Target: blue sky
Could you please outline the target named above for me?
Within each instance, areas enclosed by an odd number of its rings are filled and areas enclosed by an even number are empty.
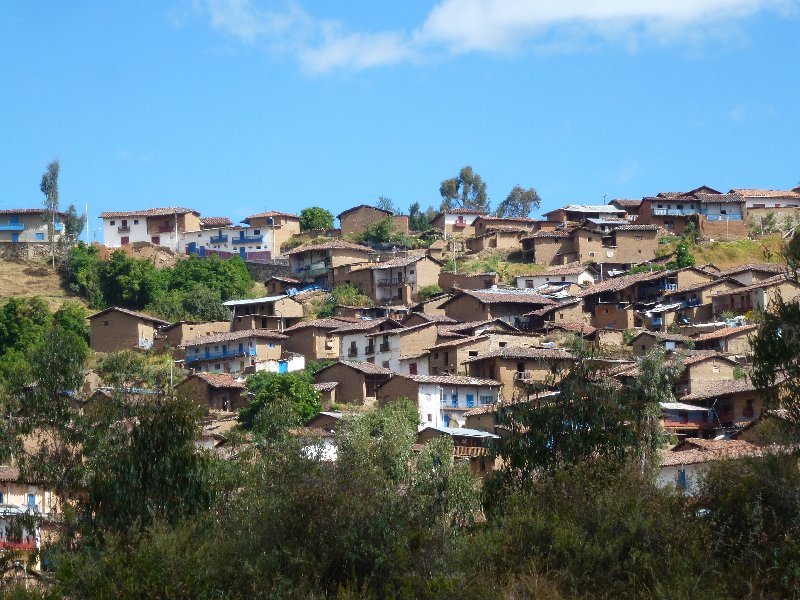
[[[439,206],[438,183],[469,163],[485,178],[494,206],[517,184],[538,189],[545,211],[565,203],[601,203],[604,197],[634,197],[707,185],[724,190],[735,187],[792,188],[800,181],[797,141],[800,130],[800,14],[796,0],[604,0],[451,0],[380,3],[243,0],[166,0],[129,3],[98,1],[9,3],[0,14],[0,109],[0,209],[40,204],[39,177],[51,158],[62,160],[61,203],[89,204],[93,228],[100,211],[179,205],[238,219],[265,208],[293,212],[314,204],[337,212],[385,194],[406,209],[411,202]]]

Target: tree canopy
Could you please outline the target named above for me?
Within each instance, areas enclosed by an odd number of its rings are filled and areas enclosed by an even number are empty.
[[[300,231],[325,230],[332,229],[334,222],[334,215],[329,211],[323,208],[317,207],[311,207],[302,209],[300,216]]]
[[[495,212],[495,216],[499,217],[514,218],[526,218],[530,215],[531,209],[540,207],[541,199],[535,188],[524,189],[519,185],[515,185],[506,198],[498,206]]]
[[[464,208],[482,212],[488,212],[490,207],[486,184],[478,173],[474,173],[472,166],[465,166],[459,172],[457,177],[446,179],[441,182],[439,191],[442,198],[441,210],[450,210],[454,208]]]

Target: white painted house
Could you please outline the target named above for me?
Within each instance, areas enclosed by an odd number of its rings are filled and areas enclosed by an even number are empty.
[[[48,216],[44,208],[24,208],[22,209],[8,209],[0,210],[0,242],[24,243],[31,242],[38,242],[43,243],[48,242]],[[59,212],[56,216],[54,234],[57,241],[64,229],[61,220],[64,214]]]
[[[596,280],[596,273],[592,270],[582,265],[572,265],[555,267],[543,272],[517,276],[516,279],[517,288],[524,289],[535,289],[548,284],[555,283],[573,283],[581,286],[585,286],[594,284]]]
[[[205,227],[196,231],[188,231],[184,234],[181,246],[181,252],[203,256],[215,254],[225,258],[237,256],[247,260],[262,260],[272,258],[272,231],[268,228],[257,226],[235,226],[234,225],[213,228]]]
[[[180,207],[168,207],[166,208],[156,208],[134,211],[114,211],[104,212],[99,215],[103,222],[103,240],[105,246],[114,248],[138,242],[147,242],[172,249],[177,252],[183,251],[183,237],[186,231],[196,231],[201,229],[200,220],[200,213],[194,210]]]

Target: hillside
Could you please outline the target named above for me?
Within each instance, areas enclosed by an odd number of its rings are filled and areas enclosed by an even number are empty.
[[[16,262],[0,260],[0,300],[9,297],[26,297],[39,296],[46,301],[50,309],[57,309],[67,300],[73,300],[84,303],[79,297],[71,294],[62,287],[60,277],[57,271],[45,261]]]

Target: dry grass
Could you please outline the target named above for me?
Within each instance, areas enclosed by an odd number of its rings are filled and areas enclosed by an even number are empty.
[[[55,269],[44,261],[37,261],[19,262],[0,260],[0,302],[4,299],[10,297],[29,297],[38,296],[42,298],[52,310],[58,309],[66,300],[74,300],[82,303],[80,298],[71,294],[62,287],[60,277]]]

